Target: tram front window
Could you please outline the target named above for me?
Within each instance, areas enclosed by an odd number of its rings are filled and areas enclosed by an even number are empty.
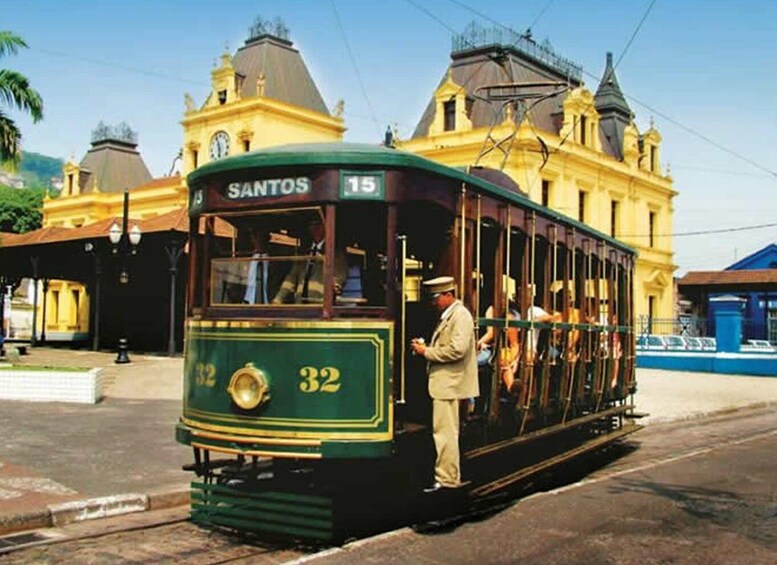
[[[326,233],[324,212],[319,207],[306,209],[218,216],[208,223],[210,240],[210,302],[212,306],[250,307],[323,305],[327,278],[333,278],[334,304],[339,307],[382,306],[385,302],[384,285],[378,282],[379,293],[371,292],[371,284],[364,275],[380,271],[382,251],[375,248],[375,236],[364,237],[355,230],[346,209],[333,238]],[[333,253],[333,267],[329,273],[325,272],[326,256]]]

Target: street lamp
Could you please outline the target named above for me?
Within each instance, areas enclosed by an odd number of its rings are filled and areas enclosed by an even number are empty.
[[[111,245],[111,254],[120,258],[120,264],[118,272],[118,280],[120,288],[131,282],[126,262],[129,257],[137,254],[137,247],[140,242],[142,235],[140,228],[136,224],[128,231],[128,220],[129,197],[128,191],[125,190],[124,195],[122,225],[114,222],[109,229],[107,236]],[[127,300],[123,300],[122,311],[121,337],[119,339],[117,356],[115,363],[122,364],[131,362],[128,355],[129,345],[127,335],[126,312],[128,307]],[[85,251],[96,256],[96,276],[99,280],[99,258],[95,253],[95,245],[89,241],[85,246]],[[99,327],[99,321],[95,320],[96,332]],[[122,292],[126,294],[126,289]],[[99,302],[99,293],[97,298]]]

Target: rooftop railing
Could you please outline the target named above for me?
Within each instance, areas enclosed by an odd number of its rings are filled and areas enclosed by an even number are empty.
[[[523,33],[519,33],[509,29],[500,27],[484,28],[474,23],[469,24],[463,33],[454,35],[452,39],[452,52],[455,53],[479,48],[494,45],[515,49],[524,55],[553,69],[565,77],[578,81],[582,81],[582,67],[570,60],[556,54],[548,40],[538,44],[532,37],[529,30]]]

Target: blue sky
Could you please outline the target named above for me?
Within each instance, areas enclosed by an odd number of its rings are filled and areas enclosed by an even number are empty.
[[[24,72],[45,100],[45,121],[34,125],[23,116],[14,115],[23,131],[25,150],[80,160],[88,148],[91,131],[101,119],[111,125],[125,120],[139,135],[140,149],[154,177],[166,174],[182,142],[183,93],[189,92],[199,104],[208,92],[212,63],[227,47],[232,53],[243,43],[255,18],[282,17],[330,108],[340,99],[345,99],[346,141],[379,142],[387,124],[397,124],[401,137],[409,136],[449,62],[451,32],[460,32],[473,19],[488,27],[493,24],[465,6],[521,32],[531,25],[535,39],[548,39],[559,54],[582,65],[589,88],[595,90],[609,50],[617,61],[652,1],[502,0],[481,3],[471,0],[297,0],[223,3],[188,0],[107,2],[99,1],[25,0],[4,11],[2,27],[22,35],[31,49],[0,61],[0,66]],[[662,162],[670,165],[676,189],[674,228],[675,234],[777,223],[777,104],[773,103],[777,74],[777,3],[770,0],[656,0],[616,71],[641,130],[646,129],[652,116],[663,137]],[[697,236],[674,236],[676,271],[719,269],[777,239],[776,227]]]

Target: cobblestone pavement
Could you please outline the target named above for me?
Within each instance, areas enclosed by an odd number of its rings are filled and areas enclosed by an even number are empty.
[[[256,565],[283,563],[309,555],[314,549],[294,546],[264,543],[254,540],[242,540],[230,535],[203,529],[186,521],[188,514],[185,510],[165,510],[152,516],[140,514],[106,520],[96,529],[81,524],[61,529],[51,535],[54,540],[61,535],[69,540],[45,544],[5,554],[0,553],[0,564],[49,564],[72,563],[101,565],[118,563],[135,564],[173,563],[180,564],[251,563]]]

